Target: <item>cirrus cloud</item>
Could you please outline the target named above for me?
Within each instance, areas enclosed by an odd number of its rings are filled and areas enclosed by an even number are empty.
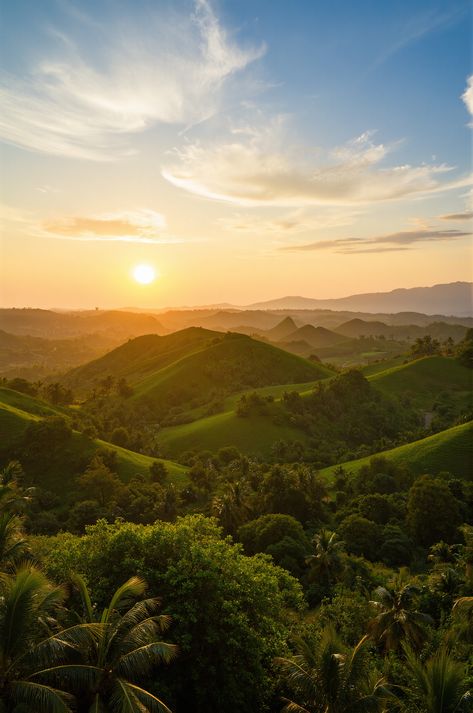
[[[410,230],[378,236],[363,238],[352,237],[333,240],[325,240],[302,245],[284,246],[280,250],[291,251],[303,251],[332,250],[338,253],[376,253],[406,250],[415,243],[421,243],[445,241],[449,242],[471,236],[471,232],[454,229],[441,230],[431,229],[422,229],[420,230]]]
[[[50,50],[51,56],[41,58],[33,69],[20,75],[3,72],[0,76],[0,139],[34,151],[70,157],[107,161],[133,152],[123,139],[127,135],[144,131],[157,123],[186,125],[209,117],[217,110],[225,81],[264,54],[264,46],[245,49],[233,42],[215,14],[208,0],[195,0],[194,10],[190,15],[176,10],[169,16],[157,7],[146,18],[137,13],[132,17],[121,18],[113,29],[90,22],[87,41],[78,44],[59,31],[52,32],[50,37],[60,46]]]
[[[211,145],[188,143],[173,152],[174,161],[163,167],[162,176],[176,187],[205,198],[250,206],[290,206],[295,207],[337,205],[355,206],[414,197],[446,190],[470,184],[471,177],[442,182],[442,177],[454,169],[445,165],[398,165],[387,167],[379,165],[395,147],[373,143],[373,132],[367,132],[343,146],[333,150],[325,161],[320,161],[314,153],[307,150],[275,149],[285,143],[282,134],[284,119],[279,118],[264,130],[247,129],[233,133],[232,140]],[[240,139],[241,133],[246,134],[246,140]]]

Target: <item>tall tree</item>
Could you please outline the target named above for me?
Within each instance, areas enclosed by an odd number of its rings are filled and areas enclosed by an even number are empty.
[[[375,591],[375,599],[371,603],[379,613],[369,623],[368,632],[373,639],[387,651],[397,650],[403,641],[407,641],[416,648],[420,648],[426,637],[426,626],[433,623],[432,617],[416,609],[416,600],[420,590],[414,585],[409,583],[397,589],[390,589],[380,586]]]
[[[143,579],[136,577],[131,578],[115,591],[109,604],[100,614],[96,614],[85,581],[77,575],[74,580],[80,592],[83,608],[83,618],[87,624],[98,624],[96,636],[90,639],[88,649],[82,651],[83,662],[65,668],[73,675],[77,695],[91,713],[106,711],[114,713],[169,713],[169,708],[156,696],[141,686],[142,681],[149,676],[160,662],[168,662],[176,655],[176,646],[161,640],[161,635],[168,627],[171,621],[168,616],[158,614],[160,603],[156,597],[133,602],[145,593],[146,585]]]
[[[284,681],[292,692],[292,698],[284,698],[285,705],[282,710],[287,713],[381,713],[387,700],[393,697],[384,678],[376,675],[366,654],[367,636],[363,637],[353,649],[345,649],[332,628],[328,628],[323,632],[321,640],[317,646],[312,646],[306,641],[299,641],[296,655],[291,658],[279,658],[275,661],[281,668]]]
[[[306,561],[310,568],[310,573],[311,577],[319,576],[323,578],[331,584],[343,568],[342,555],[344,548],[344,542],[339,539],[337,534],[323,528],[319,533],[315,535],[312,541],[314,548],[314,553],[308,557]]]
[[[67,593],[63,587],[52,585],[41,571],[34,567],[25,565],[9,576],[5,574],[0,578],[0,712],[5,713],[15,713],[19,711],[33,711],[37,713],[69,713],[73,706],[73,696],[67,692],[71,677],[66,665],[76,653],[78,643],[84,644],[90,632],[82,627],[76,627],[66,630],[60,628],[55,619]]]
[[[420,660],[411,649],[406,648],[406,663],[411,674],[413,683],[406,691],[408,700],[405,710],[410,712],[417,711],[422,711],[422,713],[468,713],[472,710],[473,702],[473,692],[468,690],[466,665],[454,659],[445,648],[441,648],[429,659],[425,663]]]

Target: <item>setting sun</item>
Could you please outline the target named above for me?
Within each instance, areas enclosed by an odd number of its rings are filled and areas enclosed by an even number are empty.
[[[152,283],[156,278],[156,272],[154,268],[150,265],[146,264],[141,264],[134,267],[132,272],[134,280],[140,284],[146,285]]]

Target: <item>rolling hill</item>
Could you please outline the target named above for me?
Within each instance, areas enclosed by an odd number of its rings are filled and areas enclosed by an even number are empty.
[[[48,339],[23,335],[16,335],[0,330],[0,375],[7,378],[22,377],[32,380],[36,380],[60,371],[65,371],[103,355],[107,351],[117,345],[117,339],[106,335],[95,334],[61,339]]]
[[[250,456],[270,457],[273,444],[279,440],[291,440],[305,442],[308,438],[299,430],[274,424],[271,420],[263,416],[254,415],[247,418],[239,418],[234,411],[229,411],[195,421],[191,423],[162,429],[159,435],[159,442],[163,454],[167,457],[177,458],[184,452],[193,450],[198,451],[208,450],[214,452],[225,446],[235,446],[243,453]]]
[[[133,384],[150,374],[209,344],[215,338],[220,339],[223,335],[196,327],[191,327],[162,337],[156,334],[144,335],[128,341],[105,355],[71,371],[63,377],[63,384],[82,391],[92,388],[97,385],[98,381],[109,375],[116,379],[125,378]]]
[[[415,407],[430,411],[440,394],[447,393],[460,408],[471,408],[472,371],[463,366],[456,359],[440,356],[431,356],[409,362],[371,375],[369,379],[373,386],[382,392],[398,398],[408,398]]]
[[[15,335],[29,335],[38,337],[59,339],[93,334],[104,334],[121,339],[148,333],[162,331],[163,327],[153,315],[115,310],[104,311],[100,310],[63,312],[39,309],[0,309],[0,329]]]
[[[94,454],[103,450],[115,452],[118,475],[126,482],[137,474],[148,477],[150,465],[156,460],[161,460],[167,468],[171,482],[179,486],[187,482],[186,468],[174,462],[148,457],[100,440],[92,440],[75,430],[65,446],[53,448],[50,457],[43,467],[39,463],[40,476],[38,485],[62,495],[67,495],[67,477],[82,472]],[[33,398],[8,389],[0,388],[0,456],[10,452],[22,438],[27,428],[33,423],[40,423],[46,416],[65,416],[63,411]]]
[[[362,336],[382,336],[386,338],[400,340],[411,340],[428,335],[442,341],[451,338],[455,341],[459,341],[466,335],[467,327],[460,324],[449,324],[445,322],[438,321],[422,326],[415,324],[389,324],[379,321],[369,321],[355,318],[342,324],[336,328],[336,332],[352,338],[356,338]]]
[[[396,464],[409,466],[418,475],[426,473],[435,475],[443,471],[451,473],[457,477],[473,481],[473,420],[463,424],[459,425],[425,438],[375,455],[382,456]],[[374,455],[341,464],[346,471],[354,474],[358,472],[362,466],[367,465]],[[329,479],[333,477],[334,472],[338,466],[331,466],[320,471],[320,475]]]
[[[271,341],[276,342],[283,340],[291,334],[296,331],[298,327],[293,318],[288,316],[286,317],[274,327],[264,333],[264,336]]]
[[[296,356],[267,343],[236,333],[225,334],[197,328],[188,329],[161,337],[150,335],[133,340],[97,360],[75,370],[65,377],[64,383],[82,392],[92,389],[103,376],[111,375],[116,379],[125,378],[134,386],[134,392],[129,401],[136,406],[142,404],[161,413],[173,406],[185,406],[191,408],[246,389],[266,386],[307,382],[330,376],[332,372],[324,367]]]
[[[310,345],[312,348],[329,347],[334,346],[347,341],[347,338],[342,335],[321,326],[315,327],[309,324],[306,324],[288,335],[282,341],[287,343],[303,341]]]

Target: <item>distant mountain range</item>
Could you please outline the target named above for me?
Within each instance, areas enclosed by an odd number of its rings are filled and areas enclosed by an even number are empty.
[[[248,305],[243,309],[254,310],[302,310],[325,309],[359,311],[374,313],[386,312],[391,313],[408,311],[419,312],[430,315],[439,314],[444,315],[473,316],[473,282],[454,282],[454,283],[440,284],[429,287],[419,287],[407,289],[397,289],[387,292],[358,294],[340,298],[328,299],[315,299],[297,296],[290,296]]]

